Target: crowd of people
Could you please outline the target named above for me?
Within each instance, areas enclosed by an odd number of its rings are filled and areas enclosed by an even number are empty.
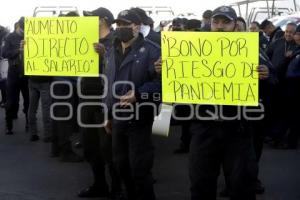
[[[152,175],[154,160],[154,147],[151,140],[153,123],[155,112],[152,107],[146,104],[138,109],[134,105],[148,102],[157,105],[161,104],[161,99],[153,98],[157,94],[161,94],[161,72],[162,68],[160,32],[154,32],[153,21],[143,9],[137,7],[121,11],[116,18],[108,9],[101,7],[92,11],[84,11],[84,16],[99,16],[99,42],[93,45],[100,58],[99,71],[106,76],[107,81],[104,85],[104,78],[94,77],[69,77],[25,76],[23,60],[24,38],[24,17],[16,22],[14,31],[10,34],[4,28],[0,28],[0,35],[2,43],[1,58],[9,60],[8,78],[0,80],[2,101],[1,106],[5,109],[6,135],[14,135],[14,119],[18,118],[20,92],[23,98],[23,111],[26,121],[25,130],[30,132],[30,141],[35,142],[41,138],[37,126],[37,111],[41,101],[43,129],[43,141],[51,144],[51,157],[59,157],[62,162],[80,162],[84,159],[74,152],[70,138],[74,132],[80,132],[81,138],[77,145],[83,148],[85,160],[90,164],[94,179],[93,185],[84,189],[78,193],[78,197],[108,197],[115,200],[156,200],[156,195],[153,186],[155,180]],[[234,9],[226,6],[221,6],[212,11],[208,10],[203,13],[203,19],[195,19],[175,18],[170,26],[166,28],[164,23],[160,24],[160,30],[177,31],[210,32],[259,32],[259,64],[257,68],[259,76],[259,90],[260,102],[264,108],[264,118],[253,122],[245,119],[227,121],[220,118],[208,121],[192,120],[177,121],[173,119],[171,124],[182,126],[181,145],[173,153],[189,153],[189,172],[191,200],[215,200],[217,195],[217,182],[221,167],[224,173],[226,187],[220,194],[234,200],[256,200],[256,194],[263,194],[265,189],[258,177],[259,165],[264,143],[278,149],[296,149],[298,145],[299,128],[300,98],[300,26],[290,22],[284,31],[279,27],[275,27],[268,19],[260,23],[254,21],[248,26],[242,17],[238,17]],[[82,123],[94,125],[90,127],[77,124],[77,106],[81,103],[94,103],[94,106],[85,106],[79,114]],[[180,105],[174,110],[181,116],[189,115],[190,106]],[[223,110],[229,117],[237,112],[237,107],[224,105]],[[215,108],[204,105],[199,112],[202,117]],[[72,105],[74,113],[71,117],[67,117],[71,111],[64,103]],[[78,13],[72,12],[65,16],[78,16]],[[107,105],[107,110],[101,108],[98,103]],[[132,84],[113,84],[124,81]],[[110,184],[106,179],[106,172],[110,177]],[[125,112],[132,108],[135,112]],[[105,94],[105,98],[96,98]],[[96,97],[87,99],[83,96]]]

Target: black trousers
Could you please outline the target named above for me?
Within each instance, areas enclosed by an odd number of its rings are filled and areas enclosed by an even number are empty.
[[[1,98],[1,102],[6,103],[6,97],[7,99],[6,90],[6,84],[7,80],[0,80],[0,84],[1,96],[2,100]]]
[[[251,136],[239,122],[192,122],[190,130],[192,137],[190,149],[189,168],[191,187],[191,200],[216,200],[217,185],[217,181],[220,171],[221,164],[222,166],[223,164],[224,174],[227,178],[227,183],[229,188],[231,200],[255,200],[255,183],[257,175],[257,165],[253,145],[253,141]]]
[[[94,178],[94,186],[98,187],[104,190],[108,190],[108,186],[105,175],[105,167],[108,166],[109,172],[111,179],[111,189],[112,193],[117,193],[121,191],[121,187],[120,180],[118,175],[117,170],[112,160],[112,136],[105,132],[104,128],[88,128],[82,127],[81,129],[83,146],[84,150],[84,154],[86,159],[89,163],[92,169]],[[81,119],[84,124],[93,125],[102,124],[104,120],[103,113],[99,107],[95,106],[84,106],[81,110]]]
[[[299,115],[300,111],[300,93],[299,95],[300,87],[300,79],[299,77],[297,78],[292,78],[288,79],[288,110],[289,116],[288,114],[290,133],[289,131],[288,139],[288,143],[289,147],[294,148],[298,147],[298,142],[300,135],[300,119]]]
[[[112,135],[113,139],[113,158],[115,161],[121,178],[125,185],[126,190],[128,195],[128,199],[133,200],[154,200],[155,196],[153,186],[153,179],[151,170],[153,166],[154,150],[151,139],[152,131],[152,122],[137,122],[119,121],[113,120],[113,131]]]
[[[13,128],[13,120],[17,115],[19,108],[19,99],[20,93],[22,94],[23,98],[23,113],[25,114],[26,118],[26,124],[28,123],[27,116],[29,105],[29,96],[28,79],[24,77],[12,76],[8,76],[7,83],[7,88],[6,86],[7,91],[6,114],[6,126],[8,130],[12,130]]]
[[[53,107],[53,116],[51,116],[52,120],[52,153],[58,153],[67,154],[72,152],[72,147],[70,139],[73,133],[77,126],[77,120],[76,122],[77,116],[76,114],[77,110],[77,106],[76,102],[77,102],[76,88],[74,86],[73,90],[73,94],[69,98],[63,99],[52,99],[53,104],[56,103],[65,103],[70,106],[62,105],[57,105]],[[65,96],[70,93],[70,88],[64,84],[56,84],[53,89],[54,94],[58,96]],[[70,112],[74,114],[68,119]],[[64,118],[62,120],[57,118]]]

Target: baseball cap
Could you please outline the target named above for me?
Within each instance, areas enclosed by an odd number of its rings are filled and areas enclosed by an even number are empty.
[[[215,18],[217,16],[223,16],[231,20],[235,20],[237,19],[237,15],[234,9],[228,6],[222,6],[217,8],[213,11],[212,16],[212,18]]]
[[[114,17],[112,13],[108,9],[101,7],[100,7],[95,10],[91,11],[83,11],[83,15],[86,16],[97,16],[102,19],[103,19],[109,24],[113,24],[114,22]]]
[[[121,22],[129,23],[130,24],[135,23],[133,24],[139,25],[141,24],[141,20],[139,16],[132,10],[125,10],[121,11],[118,15],[116,20],[115,21],[116,23]]]
[[[140,17],[142,23],[146,25],[150,25],[154,23],[152,19],[153,18],[151,18],[146,14],[145,10],[142,9],[138,7],[133,8],[129,9],[133,11]]]
[[[188,21],[186,25],[186,29],[189,29],[187,30],[192,29],[199,29],[200,31],[201,27],[201,21],[196,19],[192,19],[188,20]]]

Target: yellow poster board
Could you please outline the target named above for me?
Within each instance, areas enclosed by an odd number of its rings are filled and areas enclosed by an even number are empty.
[[[162,92],[163,102],[170,103],[189,103],[193,104],[226,105],[257,106],[259,101],[258,90],[258,75],[257,68],[259,61],[259,44],[258,33],[249,33],[199,32],[162,32]]]
[[[25,25],[24,32],[25,36],[24,53],[24,67],[25,75],[60,76],[83,76],[92,77],[99,76],[99,55],[94,51],[93,43],[98,43],[99,33],[99,19],[96,17],[52,17],[48,18],[44,17],[33,17],[29,18],[25,18]]]

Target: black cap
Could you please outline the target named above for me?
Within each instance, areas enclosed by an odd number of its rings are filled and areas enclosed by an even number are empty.
[[[24,17],[21,17],[17,23],[19,24],[20,28],[24,30]]]
[[[176,17],[178,18],[174,18],[172,21],[172,26],[177,27],[182,26],[186,26],[186,25],[188,21],[188,19],[186,18],[182,18]]]
[[[62,16],[69,17],[73,17],[80,16],[77,11],[71,11],[66,14]]]
[[[103,19],[110,25],[114,23],[114,17],[112,13],[108,9],[101,7],[97,9],[92,11],[83,11],[83,15],[86,16],[97,16],[101,19]]]
[[[299,24],[296,29],[296,33],[300,33],[300,24]]]
[[[192,19],[188,20],[188,21],[186,25],[186,29],[188,30],[192,29],[199,30],[201,29],[201,21],[196,19]]]
[[[139,25],[141,24],[141,20],[139,16],[138,15],[137,13],[132,10],[124,10],[119,13],[117,18],[114,22],[118,23],[119,22],[124,22],[130,24],[135,23],[133,24]]]
[[[149,17],[146,13],[146,11],[138,7],[133,8],[129,9],[133,11],[140,17],[142,23],[146,25],[150,25],[154,23],[152,19],[152,18]]]
[[[212,18],[215,18],[217,16],[223,16],[231,20],[235,20],[237,19],[237,15],[234,9],[228,6],[223,6],[216,8],[212,13]]]

